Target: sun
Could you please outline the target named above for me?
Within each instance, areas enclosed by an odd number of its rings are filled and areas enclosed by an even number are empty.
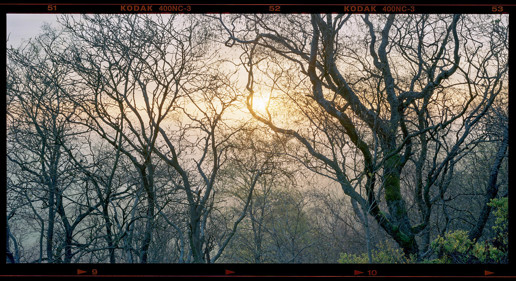
[[[268,95],[258,94],[254,94],[252,99],[251,101],[253,110],[261,114],[266,114],[267,110],[270,105],[270,96]]]

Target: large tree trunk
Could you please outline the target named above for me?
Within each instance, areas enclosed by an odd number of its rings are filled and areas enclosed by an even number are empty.
[[[6,248],[7,262],[10,263],[15,263],[15,260],[13,254],[10,250],[9,243],[10,233],[9,226],[6,219]]]
[[[499,171],[504,158],[505,158],[507,147],[508,149],[508,128],[506,127],[503,137],[502,142],[499,147],[496,157],[491,169],[484,201],[483,207],[479,215],[476,225],[470,230],[469,235],[469,239],[474,241],[480,238],[482,235],[483,230],[490,214],[491,208],[488,204],[491,200],[495,198],[498,192],[497,180]]]
[[[67,229],[66,233],[65,242],[65,252],[64,263],[68,264],[71,263],[72,257],[72,230],[68,231]]]
[[[48,225],[47,234],[46,247],[47,259],[48,263],[53,263],[54,261],[53,246],[53,240],[55,220],[56,213],[55,210],[55,188],[51,187],[48,193]]]
[[[154,172],[152,165],[150,163],[143,167],[142,176],[144,188],[147,194],[147,200],[148,204],[147,209],[147,220],[144,237],[141,250],[141,255],[140,259],[141,263],[148,263],[148,253],[152,239],[152,234],[154,230],[154,213],[155,201],[153,181]],[[146,167],[148,172],[146,174]]]
[[[113,240],[112,228],[112,224],[110,219],[108,210],[109,206],[109,197],[107,197],[103,205],[103,215],[105,223],[106,233],[106,240],[108,247],[109,258],[109,262],[113,264],[116,262],[115,257],[115,246]]]
[[[200,219],[195,210],[191,210],[190,221],[190,244],[194,261],[194,263],[204,263],[204,257],[202,249],[202,241],[200,225]],[[192,206],[191,209],[196,209],[195,206]]]
[[[378,223],[398,244],[402,248],[404,253],[407,258],[414,257],[419,258],[419,249],[410,222],[405,204],[405,202],[402,197],[400,187],[400,169],[399,165],[400,161],[400,157],[397,153],[385,161],[384,167],[384,178],[385,198],[389,211],[389,216],[382,212],[376,202],[373,202],[369,208],[369,212],[375,219]]]
[[[415,235],[412,233],[411,226],[405,204],[405,202],[402,197],[400,189],[400,172],[398,167],[400,159],[400,155],[395,155],[386,161],[384,166],[385,174],[385,197],[389,212],[393,221],[391,232],[393,237],[403,249],[404,252],[407,256],[415,254],[417,257],[418,251],[418,246],[415,239]]]

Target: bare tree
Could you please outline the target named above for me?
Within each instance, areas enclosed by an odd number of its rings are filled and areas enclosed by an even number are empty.
[[[89,201],[85,206],[81,201],[87,193],[76,189],[82,183],[75,177],[76,171],[70,160],[66,156],[63,147],[65,143],[73,143],[75,136],[82,133],[71,126],[70,119],[75,113],[76,107],[66,98],[66,92],[73,91],[74,86],[68,77],[69,69],[62,65],[58,65],[51,57],[50,49],[58,49],[59,40],[58,33],[47,27],[46,32],[20,50],[12,49],[8,50],[9,65],[16,74],[11,76],[8,92],[15,99],[10,103],[9,114],[12,118],[9,128],[9,147],[11,151],[7,156],[8,160],[18,166],[23,173],[11,176],[12,182],[18,189],[35,188],[38,192],[20,190],[19,194],[26,197],[31,208],[35,211],[34,200],[47,209],[46,252],[48,262],[59,262],[70,263],[74,254],[72,250],[75,244],[74,233],[82,220],[99,206]],[[56,247],[54,237],[58,222],[58,218],[65,238]],[[44,227],[43,218],[35,212],[43,229]],[[36,198],[29,195],[35,194]]]
[[[407,258],[427,259],[435,254],[431,246],[434,237],[467,227],[470,239],[477,241],[492,235],[491,200],[507,194],[508,108],[508,18],[503,15],[381,15],[305,14],[160,15],[60,15],[57,28],[44,27],[41,35],[18,47],[7,49],[7,199],[6,244],[8,262],[67,263],[75,262],[148,263],[280,262],[284,263],[337,262],[342,252],[358,254],[366,247],[368,253],[356,257],[375,263],[374,253],[384,245],[399,244]]]
[[[148,262],[148,253],[157,216],[163,216],[163,206],[157,206],[155,175],[158,163],[162,162],[174,171],[173,176],[164,188],[176,188],[182,191],[188,206],[188,227],[186,231],[177,223],[167,220],[180,236],[189,241],[190,252],[193,262],[209,262],[217,259],[220,253],[209,259],[205,230],[213,206],[218,172],[225,161],[225,149],[227,140],[231,138],[233,128],[224,120],[224,114],[236,99],[236,93],[226,75],[219,71],[214,52],[208,52],[210,35],[206,26],[196,18],[137,16],[85,16],[78,20],[70,17],[63,17],[62,22],[72,39],[69,43],[69,52],[59,57],[72,67],[78,77],[77,82],[84,87],[83,94],[73,97],[84,114],[81,123],[92,130],[130,160],[140,175],[141,187],[145,195],[147,212],[144,236],[139,253],[141,263]],[[190,261],[183,252],[181,261]]]
[[[260,263],[269,262],[286,262],[289,258],[280,257],[283,245],[280,240],[284,231],[289,231],[288,227],[295,228],[291,225],[281,223],[284,218],[294,224],[300,221],[292,217],[298,214],[305,215],[299,193],[292,191],[295,187],[292,168],[284,156],[283,145],[285,140],[278,136],[267,136],[260,127],[256,127],[255,120],[250,120],[231,142],[230,157],[228,163],[221,172],[224,178],[222,182],[229,206],[222,211],[240,215],[243,221],[236,235],[237,239],[231,242],[231,253],[237,261]],[[276,241],[279,245],[274,245],[271,237],[277,234]],[[247,211],[245,219],[240,213],[242,208]],[[287,206],[293,206],[288,211],[280,209]],[[274,225],[274,212],[277,217],[277,225]],[[299,261],[294,256],[290,262]],[[225,260],[231,260],[229,256],[225,256]]]
[[[242,63],[248,73],[248,108],[252,115],[275,132],[287,135],[298,141],[318,164],[314,170],[323,173],[340,184],[344,193],[375,218],[376,222],[402,247],[406,255],[420,256],[416,236],[428,226],[431,206],[443,198],[454,167],[465,147],[465,142],[507,82],[506,47],[501,42],[507,38],[490,38],[497,26],[487,18],[481,19],[483,31],[476,32],[474,41],[468,33],[473,26],[472,19],[459,15],[447,16],[429,15],[403,16],[389,15],[377,17],[327,14],[329,15],[262,15],[220,16],[219,22],[228,35],[227,45],[240,44],[248,59]],[[264,83],[279,90],[277,96],[290,97],[288,105],[290,109],[304,116],[304,123],[313,126],[306,132],[292,121],[280,120],[273,111],[262,114],[253,109],[252,102],[258,87]],[[404,169],[418,148],[422,149],[419,159],[423,165],[430,164],[427,180],[418,184],[415,194],[408,193],[401,183]],[[413,198],[418,202],[420,211],[419,223],[415,225],[407,210],[407,198]],[[346,153],[337,153],[346,150],[359,150],[362,166],[349,167],[346,163]],[[333,137],[324,137],[336,125],[344,150],[332,144]],[[326,118],[322,118],[301,107],[302,103],[308,103]],[[429,145],[435,147],[433,160],[429,161],[425,151]],[[285,79],[276,81],[270,73],[282,73]]]

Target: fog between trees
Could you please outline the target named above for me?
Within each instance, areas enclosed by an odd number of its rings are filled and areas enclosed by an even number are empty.
[[[7,45],[7,262],[36,263],[338,263],[373,262],[507,263],[508,127],[508,17],[504,15],[210,15],[110,15],[60,16],[58,28],[44,27],[40,35],[18,46]]]

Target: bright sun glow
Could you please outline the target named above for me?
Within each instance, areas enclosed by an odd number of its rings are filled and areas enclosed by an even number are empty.
[[[270,96],[268,95],[255,95],[257,94],[253,95],[252,106],[253,109],[257,112],[262,114],[266,114],[267,108],[269,102]]]

